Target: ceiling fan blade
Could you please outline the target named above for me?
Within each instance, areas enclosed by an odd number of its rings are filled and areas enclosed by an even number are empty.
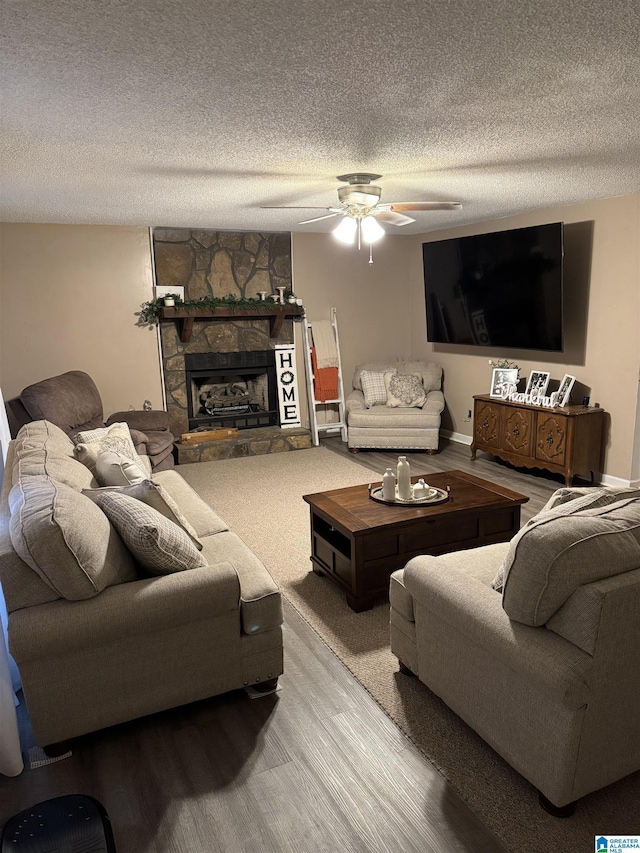
[[[340,215],[336,212],[329,214],[309,219],[301,221],[297,224],[307,224],[335,217],[335,216]]]
[[[456,210],[462,207],[461,201],[426,201],[424,202],[399,202],[385,203],[385,208],[395,211],[418,211],[441,210]]]
[[[396,212],[391,210],[384,210],[379,213],[375,214],[375,217],[378,221],[387,223],[392,225],[401,226],[409,224],[416,221],[416,220],[411,217]]]

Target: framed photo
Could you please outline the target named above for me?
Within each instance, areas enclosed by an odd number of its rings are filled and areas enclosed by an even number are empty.
[[[495,397],[504,397],[508,385],[513,385],[517,386],[518,382],[518,369],[493,368],[490,396]]]
[[[162,298],[170,294],[179,296],[180,300],[184,302],[185,286],[163,286],[155,285],[155,294],[156,298]]]
[[[541,371],[531,371],[525,393],[528,395],[534,395],[539,397],[545,395],[550,379],[550,373]]]
[[[565,406],[569,404],[571,390],[577,378],[569,374],[565,374],[560,384],[557,394],[557,404],[560,406]]]

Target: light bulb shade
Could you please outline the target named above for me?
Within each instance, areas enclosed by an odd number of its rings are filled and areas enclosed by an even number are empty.
[[[369,215],[362,219],[361,224],[361,228],[362,238],[365,242],[370,244],[376,242],[384,236],[385,232],[373,216]]]
[[[348,216],[344,216],[339,224],[332,232],[335,237],[342,242],[349,245],[353,244],[357,228],[356,220]]]

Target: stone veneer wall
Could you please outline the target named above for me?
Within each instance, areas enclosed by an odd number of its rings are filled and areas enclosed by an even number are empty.
[[[256,298],[260,290],[274,295],[278,286],[291,287],[291,242],[289,233],[223,232],[218,231],[158,228],[153,230],[156,282],[160,286],[185,286],[185,300],[233,295],[246,298]],[[293,320],[285,320],[279,338],[269,338],[269,319],[254,318],[195,320],[190,342],[181,343],[176,322],[161,322],[162,359],[171,431],[177,436],[188,430],[187,396],[184,355],[188,353],[221,352],[245,352],[270,349],[276,344],[293,342]]]

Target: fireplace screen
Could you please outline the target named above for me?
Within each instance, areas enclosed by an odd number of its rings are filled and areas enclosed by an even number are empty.
[[[252,352],[189,354],[185,356],[189,423],[189,429],[205,426],[235,427],[243,429],[277,424],[277,400],[275,384],[275,362],[273,350]]]

